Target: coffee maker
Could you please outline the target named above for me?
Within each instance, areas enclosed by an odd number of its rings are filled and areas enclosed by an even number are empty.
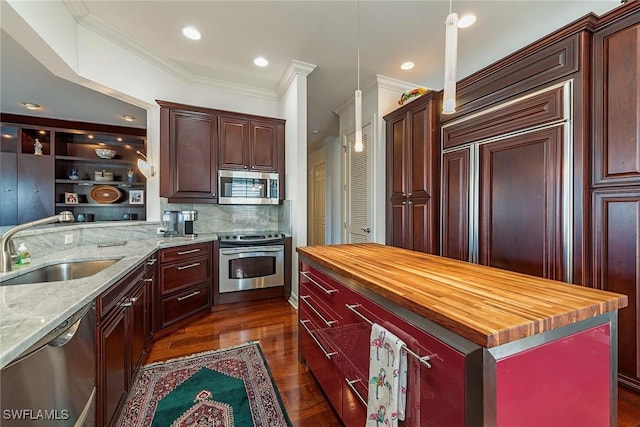
[[[179,229],[179,225],[180,211],[164,211],[162,218],[162,222],[164,230],[165,230],[164,235],[166,237],[174,237],[180,235]]]
[[[194,238],[198,236],[194,231],[193,226],[193,222],[198,219],[198,212],[194,210],[187,211],[181,211],[182,216],[182,220],[184,223],[183,227],[185,236]]]

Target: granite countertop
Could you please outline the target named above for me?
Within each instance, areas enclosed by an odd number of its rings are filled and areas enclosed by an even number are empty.
[[[217,240],[217,234],[199,234],[196,238],[187,237],[159,238],[155,236],[146,240],[131,240],[120,246],[97,247],[97,245],[85,245],[58,252],[36,259],[27,267],[22,267],[7,273],[0,273],[0,282],[41,267],[62,262],[110,259],[119,258],[117,262],[96,274],[90,277],[66,281],[0,286],[0,368],[4,367],[70,316],[92,301],[100,294],[126,275],[137,265],[157,249],[188,244]]]
[[[625,308],[628,304],[628,298],[624,295],[446,258],[373,243],[298,247],[299,257],[306,258],[351,281],[485,348],[490,348],[594,317],[607,312]]]

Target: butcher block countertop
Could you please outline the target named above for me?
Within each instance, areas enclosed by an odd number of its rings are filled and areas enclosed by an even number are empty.
[[[537,277],[374,243],[297,247],[300,257],[306,258],[411,311],[485,348],[490,348],[548,331],[628,306],[628,296],[619,294]]]

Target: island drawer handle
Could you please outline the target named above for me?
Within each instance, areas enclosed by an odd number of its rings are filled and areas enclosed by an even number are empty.
[[[177,255],[183,255],[187,254],[196,253],[202,250],[200,249],[191,249],[193,250],[181,251],[177,252]]]
[[[331,295],[335,292],[339,292],[338,291],[337,289],[328,289],[324,287],[313,279],[312,278],[310,272],[305,271],[301,271],[300,274],[301,274],[311,282],[321,289],[324,292],[329,295]]]
[[[145,282],[153,282],[153,278],[146,278],[142,280]]]
[[[150,266],[155,264],[157,260],[158,259],[154,257],[154,258],[149,259],[147,263],[147,265],[149,265]]]
[[[304,320],[300,320],[300,323],[303,327],[308,333],[324,354],[327,359],[332,359],[330,358],[338,353],[336,352],[332,352],[330,353],[325,350],[321,344],[317,339],[312,332],[305,324],[310,322],[310,320],[306,319]]]
[[[437,355],[431,355],[421,356],[414,352],[405,345],[403,347],[406,352],[410,355],[416,358],[419,362],[423,364],[430,369],[432,367],[429,361]],[[362,306],[359,304],[344,304],[348,309],[367,322],[369,325],[373,325],[372,321],[358,311],[357,308]]]
[[[187,295],[180,297],[177,298],[177,301],[182,301],[195,296],[199,295],[202,292],[198,290],[199,291],[195,291]]]
[[[366,400],[362,397],[353,384],[362,381],[361,379],[351,380],[347,378],[345,378],[345,380],[350,389],[354,392],[356,396],[363,404],[363,405],[367,406],[367,404]]]
[[[301,295],[300,298],[324,323],[329,327],[332,327],[333,324],[339,322],[336,320],[327,321],[325,318],[315,307],[306,300],[311,297],[308,295]]]
[[[197,262],[195,263],[194,263],[184,266],[177,267],[176,269],[180,271],[183,270],[199,266],[202,264],[198,262]]]

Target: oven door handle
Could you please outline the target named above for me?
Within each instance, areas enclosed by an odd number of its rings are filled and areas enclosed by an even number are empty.
[[[284,250],[282,247],[252,247],[250,248],[224,249],[220,249],[220,254],[224,255],[228,255],[246,253],[270,252],[280,252]]]

